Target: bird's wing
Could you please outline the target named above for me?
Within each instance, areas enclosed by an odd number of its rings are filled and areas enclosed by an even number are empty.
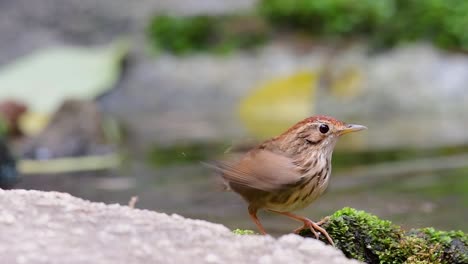
[[[246,155],[237,162],[221,162],[216,165],[217,169],[221,172],[223,178],[229,183],[234,183],[256,189],[267,191],[274,191],[284,189],[301,181],[300,167],[294,164],[293,159],[264,149],[257,149],[247,153]]]

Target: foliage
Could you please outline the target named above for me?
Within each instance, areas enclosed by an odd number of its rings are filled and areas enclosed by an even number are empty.
[[[377,28],[391,17],[394,8],[391,0],[381,0],[377,1],[371,0],[356,0],[352,1],[346,0],[330,0],[326,1],[304,0],[264,0],[259,4],[260,13],[276,25],[287,26],[297,29],[301,29],[313,33],[317,33],[330,35],[362,33],[375,31]]]
[[[432,228],[415,229],[407,232],[388,221],[384,221],[373,215],[350,208],[345,208],[334,213],[330,218],[323,226],[333,239],[337,247],[348,257],[371,263],[467,263],[468,259],[468,235],[460,231],[438,231]],[[308,236],[313,236],[309,231],[302,231],[301,235]],[[322,235],[321,240],[327,242]]]
[[[148,29],[148,33],[151,39],[157,47],[169,50],[177,54],[185,53],[190,51],[207,49],[211,40],[210,40],[215,30],[215,22],[213,17],[203,16],[179,18],[168,16],[157,16],[152,20]]]
[[[164,15],[160,16],[155,16],[151,21],[147,31],[151,43],[155,48],[166,50],[179,55],[201,51],[212,51],[224,53],[239,48],[252,48],[258,45],[264,41],[268,32],[261,20],[257,18],[242,16],[238,17],[234,16],[225,17],[207,16],[179,17]]]
[[[468,26],[468,2],[463,0],[326,0],[322,1],[310,0],[261,0],[258,6],[258,16],[241,16],[237,15],[225,16],[197,16],[189,17],[157,16],[152,19],[148,28],[148,36],[154,46],[178,54],[185,54],[198,51],[207,51],[226,52],[241,48],[251,48],[263,43],[271,34],[270,27],[274,26],[277,32],[284,28],[295,31],[302,31],[313,35],[338,37],[361,36],[369,37],[377,47],[392,46],[402,42],[407,42],[421,39],[431,41],[440,47],[456,49],[468,49],[468,34],[466,30]]]
[[[296,30],[303,30],[313,34],[331,35],[338,36],[363,35],[372,37],[373,42],[381,46],[388,46],[404,42],[422,39],[430,40],[440,47],[449,48],[459,48],[464,49],[468,48],[468,35],[466,31],[468,24],[468,2],[461,0],[382,0],[378,1],[368,0],[329,0],[325,1],[305,0],[262,0],[259,5],[260,13],[273,24],[281,26],[287,26]]]

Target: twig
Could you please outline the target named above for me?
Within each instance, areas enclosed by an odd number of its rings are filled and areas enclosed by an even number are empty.
[[[139,198],[137,197],[139,196],[132,196],[130,200],[129,201],[128,206],[131,208],[135,208],[136,204],[137,203]]]

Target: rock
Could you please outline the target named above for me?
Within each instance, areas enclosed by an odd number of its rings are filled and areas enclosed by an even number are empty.
[[[327,222],[322,225],[333,239],[337,248],[341,249],[346,256],[363,261],[370,264],[379,263],[468,263],[468,235],[462,231],[440,231],[430,228],[413,229],[408,232],[388,221],[382,220],[375,216],[368,213],[350,208],[343,208],[329,217]],[[309,230],[303,230],[300,235],[308,236],[312,236]],[[321,241],[327,241],[321,237]]]
[[[89,202],[63,193],[17,190],[5,191],[0,189],[0,202],[2,206],[0,212],[0,257],[3,263],[136,263],[346,263],[358,263],[357,261],[346,259],[341,252],[314,239],[305,239],[292,234],[275,239],[269,236],[243,235],[235,235],[224,226],[199,220],[186,219],[180,216],[135,209],[125,206]]]
[[[93,101],[71,100],[66,100],[53,115],[48,125],[41,133],[25,142],[21,147],[23,156],[34,159],[49,159],[63,157],[108,154],[112,149],[105,135],[103,121],[103,117],[99,108]]]

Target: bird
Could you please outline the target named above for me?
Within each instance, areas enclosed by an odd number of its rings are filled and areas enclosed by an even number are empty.
[[[267,234],[257,215],[258,210],[264,210],[283,215],[303,223],[301,227],[294,230],[297,235],[304,229],[309,229],[318,240],[319,233],[324,235],[330,244],[334,245],[333,241],[326,231],[320,226],[325,220],[316,223],[306,217],[293,214],[292,211],[300,210],[308,206],[324,193],[328,185],[331,172],[331,161],[334,148],[339,138],[344,134],[368,129],[364,125],[348,124],[326,115],[316,115],[305,119],[297,123],[278,136],[271,138],[252,148],[236,160],[217,161],[212,167],[219,172],[226,187],[240,195],[248,203],[248,212],[252,220],[256,225],[261,234]]]

